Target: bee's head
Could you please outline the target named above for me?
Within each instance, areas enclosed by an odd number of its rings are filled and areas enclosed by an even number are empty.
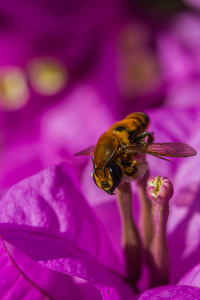
[[[113,193],[116,187],[118,187],[121,182],[123,177],[123,173],[121,167],[117,164],[113,162],[109,162],[104,168],[98,168],[94,169],[93,176],[94,181],[96,185],[107,193],[111,195],[114,195],[114,193]]]

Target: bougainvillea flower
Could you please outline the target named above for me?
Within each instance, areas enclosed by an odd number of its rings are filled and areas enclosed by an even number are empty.
[[[103,226],[81,192],[77,179],[72,168],[66,164],[62,164],[57,166],[49,168],[33,176],[22,181],[10,189],[1,200],[0,205],[1,222],[0,227],[0,231],[3,239],[18,248],[22,256],[23,253],[46,268],[83,279],[94,285],[100,291],[102,299],[145,299],[144,297],[158,295],[161,300],[164,294],[177,296],[178,292],[183,294],[183,298],[189,292],[197,300],[200,294],[200,290],[193,287],[192,278],[195,271],[191,272],[191,286],[183,286],[180,282],[180,286],[167,286],[147,292],[140,296],[133,298],[134,294],[131,288],[124,280],[124,267],[123,262],[117,254]],[[17,262],[17,257],[15,251],[7,246],[5,249],[5,242],[1,242],[3,260],[5,267],[0,271],[7,270],[11,272],[14,267],[15,273],[5,281],[5,291],[9,292],[12,286],[20,296],[20,293],[27,293],[27,299],[29,299],[28,294],[33,292],[40,295],[37,299],[44,297],[50,293],[47,287],[39,285],[30,268],[24,268],[20,264],[16,266],[12,259]],[[60,288],[62,291],[64,283],[66,286],[66,293],[69,288],[63,277],[60,281]],[[196,283],[200,275],[197,267],[196,272]],[[14,284],[19,276],[21,279],[16,287]],[[198,231],[195,226],[194,234],[198,235]],[[183,281],[189,281],[189,275]],[[110,215],[109,210],[103,213]],[[56,293],[54,289],[54,296],[57,300]],[[91,286],[87,286],[88,292]]]
[[[128,297],[132,294],[131,289],[123,280],[123,267],[114,250],[111,243],[108,238],[102,225],[94,213],[88,205],[80,190],[71,168],[65,165],[61,165],[57,167],[51,167],[15,186],[19,192],[12,194],[13,200],[11,204],[10,199],[4,197],[7,208],[2,210],[1,227],[1,233],[4,239],[18,247],[22,251],[33,259],[40,262],[45,266],[53,269],[56,271],[79,277],[92,283],[99,288],[104,297],[111,297],[120,294]],[[29,187],[23,191],[23,186]],[[9,211],[8,215],[5,211]]]

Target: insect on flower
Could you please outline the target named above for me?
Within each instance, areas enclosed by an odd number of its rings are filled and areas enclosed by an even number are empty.
[[[149,118],[145,113],[137,112],[129,115],[121,121],[117,122],[113,125],[104,133],[100,137],[96,145],[97,146],[91,146],[84,150],[75,154],[76,155],[90,155],[93,163],[93,179],[97,186],[109,194],[113,195],[114,190],[118,187],[122,180],[128,181],[132,181],[142,176],[147,169],[147,164],[145,160],[145,154],[149,154],[165,160],[168,160],[163,157],[186,157],[193,156],[197,154],[196,150],[184,143],[176,143],[172,142],[166,143],[153,143],[154,138],[151,132],[146,131],[149,124]]]

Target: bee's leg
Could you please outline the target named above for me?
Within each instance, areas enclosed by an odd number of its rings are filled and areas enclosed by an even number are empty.
[[[139,143],[147,137],[147,141],[145,141],[149,144],[153,143],[154,139],[153,134],[148,132],[144,132],[140,134],[134,139],[134,143]]]
[[[133,176],[138,170],[136,166],[137,162],[136,164],[136,161],[132,161],[134,162],[128,162],[124,164],[124,170],[125,174],[129,176]]]

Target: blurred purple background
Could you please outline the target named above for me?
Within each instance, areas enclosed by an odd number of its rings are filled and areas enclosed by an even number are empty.
[[[200,8],[198,2],[193,0],[177,1],[131,1],[109,0],[105,1],[79,0],[43,0],[17,1],[8,0],[0,3],[0,187],[6,188],[26,177],[37,172],[47,166],[64,160],[72,163],[80,174],[85,161],[74,159],[74,153],[96,142],[100,134],[114,122],[134,111],[143,111],[150,112],[156,109],[173,109],[172,118],[176,118],[176,112],[183,110],[199,110],[200,82]],[[182,141],[187,143],[187,137]]]

